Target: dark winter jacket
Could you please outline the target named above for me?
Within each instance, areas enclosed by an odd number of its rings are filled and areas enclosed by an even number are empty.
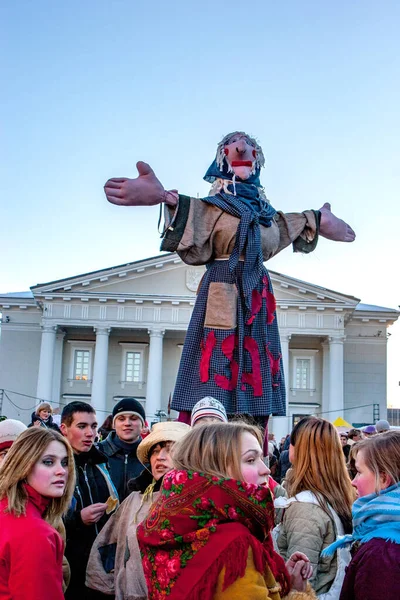
[[[393,542],[389,542],[379,538],[375,538],[360,545],[347,569],[340,596],[340,600],[398,600],[400,596],[400,545]]]
[[[52,416],[50,415],[46,421],[42,419],[37,415],[35,411],[31,414],[31,422],[28,426],[28,427],[32,427],[33,426],[35,421],[40,421],[41,425],[40,424],[41,427],[53,429],[59,432],[60,432],[60,430],[58,426],[53,420]]]
[[[49,501],[29,486],[25,486],[28,496],[26,507],[26,514],[18,517],[4,511],[9,504],[6,498],[0,501],[0,599],[5,600],[37,600],[42,599],[63,600],[64,596],[62,587],[63,579],[62,568],[64,543],[59,533],[42,518]]]
[[[81,515],[82,509],[93,504],[106,502],[110,495],[118,495],[112,482],[106,464],[108,458],[94,446],[89,451],[74,455],[76,472],[76,485],[72,505],[65,518],[66,536],[66,549],[65,553],[71,568],[71,581],[67,593],[67,597],[74,597],[71,595],[79,593],[84,587],[86,568],[92,543],[110,516],[105,514],[96,524],[86,525],[82,522]]]
[[[290,435],[285,441],[282,452],[281,452],[279,460],[279,471],[280,483],[282,483],[286,476],[287,471],[291,467],[291,463],[289,457]]]
[[[283,450],[280,456],[280,463],[279,461],[280,469],[280,478],[281,482],[285,479],[287,471],[291,466],[291,464],[289,458],[289,451],[287,450]]]
[[[99,448],[107,457],[111,477],[116,488],[121,502],[126,498],[129,493],[128,486],[128,481],[136,477],[142,472],[144,467],[137,458],[137,447],[141,441],[141,437],[134,443],[129,445],[120,441],[115,431],[112,431],[107,438],[98,444]]]

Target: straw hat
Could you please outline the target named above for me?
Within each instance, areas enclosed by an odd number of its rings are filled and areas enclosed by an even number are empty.
[[[149,462],[149,452],[153,446],[161,442],[171,441],[176,442],[183,438],[185,434],[191,430],[191,427],[185,423],[173,421],[163,422],[155,423],[152,428],[151,433],[142,440],[138,446],[137,451],[137,457],[142,464],[145,464]]]

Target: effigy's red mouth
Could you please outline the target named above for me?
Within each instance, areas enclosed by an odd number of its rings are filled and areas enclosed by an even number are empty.
[[[248,167],[252,167],[253,165],[252,161],[248,160],[246,161],[240,160],[236,160],[231,162],[231,166],[234,167],[243,167],[241,166]]]

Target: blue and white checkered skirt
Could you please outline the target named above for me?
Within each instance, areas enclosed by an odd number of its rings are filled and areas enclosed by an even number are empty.
[[[248,414],[254,416],[285,416],[285,388],[278,326],[275,312],[272,323],[267,324],[267,302],[263,296],[262,304],[251,325],[247,324],[248,316],[243,297],[241,286],[242,274],[244,263],[240,261],[236,280],[229,269],[228,260],[216,260],[209,264],[200,288],[189,325],[184,345],[174,393],[171,408],[178,411],[191,411],[194,405],[205,396],[211,396],[222,402],[228,414]],[[236,284],[238,289],[237,304],[237,320],[235,329],[224,329],[205,327],[207,304],[211,282]],[[261,294],[267,280],[269,292],[272,292],[272,285],[267,271],[264,267],[257,289]],[[227,355],[225,341],[225,354],[221,345],[229,336],[232,343],[233,355]],[[208,346],[209,355],[205,350]]]

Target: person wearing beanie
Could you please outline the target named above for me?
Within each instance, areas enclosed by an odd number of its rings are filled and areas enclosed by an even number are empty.
[[[12,445],[22,431],[26,430],[28,428],[23,423],[17,420],[11,419],[6,419],[0,422],[0,466]]]
[[[227,415],[224,406],[215,398],[208,396],[198,401],[192,409],[191,418],[191,426],[194,427],[195,425],[216,422],[220,421],[226,423],[228,422]]]
[[[133,397],[127,397],[121,399],[116,403],[112,412],[112,425],[113,429],[104,440],[99,443],[99,448],[107,457],[112,480],[117,489],[120,501],[123,501],[129,493],[128,486],[128,481],[138,476],[144,468],[137,457],[137,448],[142,439],[141,432],[145,424],[145,412],[141,403]]]
[[[365,429],[362,430],[365,437],[370,437],[377,434],[377,431],[375,426],[373,425],[369,425],[363,428]]]
[[[379,420],[375,425],[375,427],[378,434],[383,433],[390,430],[390,425],[388,421],[386,420]]]

